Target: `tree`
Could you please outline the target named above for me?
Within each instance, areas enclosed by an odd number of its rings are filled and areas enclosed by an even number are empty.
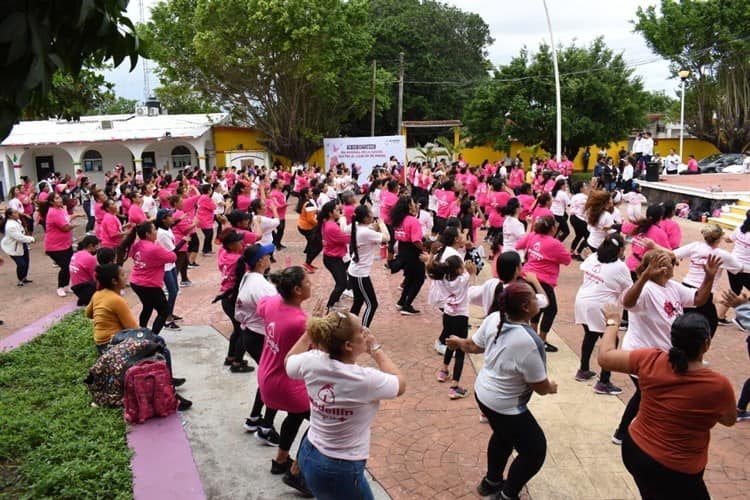
[[[672,71],[676,77],[678,70],[686,69],[691,72],[686,82],[686,129],[696,137],[712,142],[721,152],[739,152],[750,146],[750,35],[750,26],[741,19],[750,19],[750,0],[735,0],[730,2],[721,0],[684,0],[677,2],[662,0],[660,7],[638,8],[634,24],[653,51],[670,61]]]
[[[665,119],[669,121],[678,121],[680,112],[680,103],[678,99],[669,95],[664,91],[650,91],[645,96],[645,110],[649,113],[661,114],[665,115]]]
[[[50,117],[68,120],[77,120],[82,116],[88,114],[97,114],[99,108],[114,100],[113,85],[105,80],[103,75],[99,72],[101,68],[93,69],[86,67],[81,69],[77,76],[59,69],[53,76],[50,90],[47,94],[35,93],[21,114],[24,119],[46,119]]]
[[[631,76],[634,70],[627,68],[621,54],[614,55],[599,37],[587,47],[568,46],[558,49],[558,59],[561,76],[562,126],[562,153],[573,159],[580,148],[593,144],[603,146],[628,136],[631,130],[645,125],[645,93],[639,78]],[[527,144],[540,144],[547,152],[554,152],[556,132],[555,121],[556,110],[552,59],[550,47],[541,43],[538,53],[532,55],[525,49],[508,64],[497,69],[493,79],[478,88],[464,113],[463,120],[473,145],[493,145],[495,149],[508,151],[512,139]]]
[[[52,88],[55,75],[70,75],[74,80],[79,77],[82,68],[87,62],[96,67],[111,59],[116,67],[128,56],[131,60],[131,71],[135,66],[140,49],[139,42],[131,22],[125,14],[128,2],[123,0],[89,0],[78,2],[48,2],[20,0],[6,0],[3,4],[3,17],[0,23],[0,61],[4,81],[0,88],[0,141],[6,137],[28,103],[33,100],[41,104]]]
[[[368,5],[369,15],[368,28],[374,40],[370,53],[366,57],[369,61],[376,60],[379,66],[387,68],[392,74],[398,74],[399,54],[404,53],[405,82],[403,120],[455,119],[460,117],[464,107],[471,98],[474,81],[488,78],[491,65],[488,59],[488,48],[493,42],[488,26],[479,15],[462,11],[455,7],[432,0],[369,0]],[[376,135],[397,133],[397,107],[395,103],[376,124]],[[354,135],[369,135],[369,119],[349,124],[349,131]],[[395,102],[397,90],[395,77],[389,91]],[[425,83],[436,81],[447,81],[443,84]]]
[[[95,115],[99,114],[104,115],[133,114],[138,103],[138,100],[134,99],[128,99],[121,96],[115,96],[113,94],[95,109],[91,109],[87,114],[91,115]]]
[[[215,113],[222,111],[219,106],[205,99],[199,92],[174,84],[165,84],[155,89],[154,93],[162,105],[171,114],[192,114]]]
[[[152,21],[142,28],[143,35],[151,44],[150,54],[159,64],[162,83],[170,81],[198,93],[210,103],[217,103],[229,110],[237,121],[255,126],[264,136],[263,143],[274,153],[302,162],[322,144],[323,137],[338,136],[342,123],[364,115],[370,110],[371,92],[371,67],[367,59],[373,40],[365,28],[367,10],[363,0],[172,0],[159,4],[152,11]],[[378,104],[381,109],[389,104],[384,85],[392,76],[381,70],[377,90]]]

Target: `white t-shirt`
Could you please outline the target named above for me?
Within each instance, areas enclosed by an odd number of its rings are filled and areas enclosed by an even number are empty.
[[[295,379],[303,379],[310,399],[310,426],[307,438],[321,453],[331,458],[351,461],[368,459],[370,444],[370,426],[378,410],[380,400],[396,398],[398,394],[399,384],[397,377],[373,368],[344,363],[331,359],[327,353],[317,350],[311,350],[304,353],[290,356],[286,363],[286,371],[288,376]]]
[[[356,231],[357,248],[359,261],[350,260],[347,273],[354,277],[368,277],[376,255],[379,251],[383,236],[380,232],[375,231],[366,225],[357,224]]]
[[[235,319],[240,323],[241,327],[263,335],[265,334],[265,324],[263,318],[257,314],[257,305],[263,297],[276,295],[278,292],[275,286],[267,280],[261,273],[253,272],[246,272],[243,277],[239,287],[238,295],[235,306]]]
[[[590,233],[587,242],[592,248],[598,248],[611,230],[603,229],[614,224],[614,216],[606,210],[600,217],[596,226],[594,227],[587,223],[587,228]]]
[[[734,243],[734,248],[732,253],[735,258],[745,266],[750,266],[750,232],[742,233],[739,228],[736,228],[729,237]]]
[[[583,282],[577,293],[575,300],[575,323],[584,324],[593,332],[604,332],[606,324],[601,308],[605,303],[621,301],[621,294],[633,284],[628,267],[623,261],[619,260],[609,263],[600,263],[596,253],[592,253],[580,266],[583,276]]]
[[[683,283],[690,285],[696,288],[700,287],[705,276],[704,266],[707,260],[709,255],[716,255],[722,259],[721,268],[729,271],[735,274],[750,271],[750,266],[745,270],[742,263],[726,250],[719,248],[711,248],[708,244],[703,241],[698,241],[683,246],[673,250],[676,257],[680,259],[689,259],[689,268],[687,273],[683,279]],[[721,273],[719,271],[714,278],[714,282],[712,286],[712,290],[716,290]]]
[[[508,216],[503,223],[503,251],[514,251],[518,253],[520,252],[515,248],[517,242],[525,235],[526,231],[522,223],[516,217]]]
[[[444,302],[446,295],[446,291],[443,285],[443,280],[431,280],[431,284],[428,293],[428,303],[439,308],[444,308]],[[438,261],[438,262],[442,263],[452,256],[459,256],[463,261],[464,257],[458,250],[451,246],[446,246]]]
[[[211,198],[214,203],[216,207],[213,211],[214,215],[223,215],[225,208],[225,203],[223,195],[220,193],[215,191],[212,195]]]
[[[538,335],[527,325],[505,322],[500,335],[495,340],[501,315],[495,311],[485,319],[472,338],[473,343],[484,349],[484,364],[477,377],[475,384],[475,392],[478,399],[486,406],[499,413],[507,415],[516,415],[525,412],[533,391],[529,384],[544,381],[547,377],[544,343]]]
[[[173,233],[171,229],[157,228],[157,239],[156,243],[163,248],[169,251],[174,251],[176,247],[175,242],[175,238]],[[176,264],[173,262],[164,265],[164,270],[169,271],[175,268]]]
[[[17,212],[21,214],[24,214],[24,208],[23,204],[19,199],[14,197],[9,200],[8,199],[7,206],[8,208],[12,208],[15,212]]]
[[[567,207],[570,203],[570,197],[568,193],[562,189],[560,189],[552,200],[550,209],[554,215],[559,216],[565,215]]]
[[[370,199],[372,206],[372,213],[374,218],[380,218],[380,214],[381,202],[380,197],[381,189],[375,188],[370,194]]]
[[[259,243],[264,246],[273,242],[273,231],[277,228],[281,221],[277,218],[262,216],[258,216],[260,221],[260,227],[262,235]]]
[[[432,232],[434,222],[432,213],[426,210],[420,209],[418,219],[424,236],[429,236]]]
[[[465,271],[453,280],[443,279],[442,284],[444,294],[444,313],[450,316],[464,316],[468,317],[469,313],[469,283],[470,277],[469,272]]]
[[[669,154],[665,159],[665,167],[666,171],[676,173],[678,169],[680,162],[680,157],[676,154]]]
[[[682,314],[685,308],[694,307],[696,290],[685,286],[673,280],[669,280],[664,287],[650,281],[646,282],[636,303],[629,311],[629,320],[628,329],[624,337],[622,345],[623,350],[631,350],[643,348],[658,348],[667,351],[671,348],[671,326],[676,317]]]
[[[157,204],[152,196],[144,195],[143,198],[143,203],[141,208],[146,215],[148,219],[153,219],[156,217],[157,209]],[[92,205],[93,208],[93,202]]]
[[[584,209],[588,196],[583,193],[577,193],[571,197],[569,208],[570,214],[574,215],[583,220],[585,220]]]
[[[469,298],[470,304],[482,306],[485,316],[488,315],[493,303],[496,289],[501,282],[498,278],[490,278],[481,285],[469,286]],[[548,299],[545,293],[536,294],[539,309],[544,309],[548,304]]]

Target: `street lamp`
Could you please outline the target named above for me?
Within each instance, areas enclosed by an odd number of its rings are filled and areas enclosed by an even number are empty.
[[[690,73],[688,69],[682,69],[677,73],[681,80],[681,103],[680,126],[680,133],[679,150],[680,162],[683,163],[683,153],[684,131],[684,120],[685,98],[685,80],[689,77]]]
[[[552,51],[554,72],[556,97],[556,160],[559,164],[561,160],[561,151],[562,147],[561,142],[561,134],[562,130],[561,121],[561,104],[560,83],[558,63],[557,53],[553,35],[551,21],[547,5],[546,0],[543,0],[543,4],[546,16]]]

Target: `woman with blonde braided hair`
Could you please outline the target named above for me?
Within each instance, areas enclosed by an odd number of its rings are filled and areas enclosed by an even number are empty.
[[[298,461],[307,486],[318,499],[351,498],[372,499],[373,495],[364,473],[370,445],[370,427],[382,399],[392,399],[403,394],[406,386],[405,379],[374,337],[355,315],[339,312],[333,312],[323,317],[313,317],[308,321],[307,330],[287,354],[285,362],[286,372],[290,378],[304,380],[310,402],[310,427],[300,446]],[[365,353],[370,354],[379,368],[362,367],[356,364],[357,357]]]

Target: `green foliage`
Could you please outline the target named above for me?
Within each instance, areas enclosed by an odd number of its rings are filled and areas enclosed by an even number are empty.
[[[91,322],[78,312],[66,317],[37,339],[8,353],[0,353],[0,498],[58,498],[67,499],[100,498],[132,499],[132,476],[129,468],[130,454],[125,437],[125,426],[121,409],[92,408],[90,396],[82,382],[97,356],[92,337]]]
[[[199,92],[208,102],[217,103],[230,110],[236,120],[254,126],[266,137],[265,144],[272,152],[296,160],[306,160],[322,143],[323,137],[337,136],[344,122],[364,116],[370,109],[371,93],[371,66],[367,59],[373,40],[365,28],[367,9],[362,0],[171,0],[159,4],[152,11],[152,21],[141,28],[142,35],[151,43],[150,55],[159,63],[162,84],[172,81],[180,87]],[[393,78],[381,70],[377,92],[379,108],[389,105],[384,82]]]
[[[4,81],[0,88],[0,141],[6,137],[28,103],[33,99],[38,103],[43,101],[52,87],[55,74],[70,75],[75,81],[86,61],[96,67],[111,59],[116,67],[126,58],[130,58],[132,70],[135,66],[139,52],[139,39],[135,36],[132,24],[125,14],[128,2],[124,0],[82,0],[77,2],[12,0],[5,0],[2,6],[3,17],[0,21],[0,61]]]
[[[167,109],[170,114],[195,114],[212,113],[221,112],[220,107],[203,98],[201,94],[197,92],[175,84],[163,84],[162,86],[155,89],[154,93],[161,103],[161,105]]]
[[[101,68],[94,69],[82,68],[77,76],[63,71],[58,71],[53,75],[51,90],[46,94],[36,93],[23,111],[23,118],[28,120],[53,118],[69,120],[78,120],[81,116],[89,114],[97,114],[100,108],[114,101],[113,84],[106,81],[100,72]]]
[[[634,31],[640,32],[653,51],[670,61],[675,77],[680,69],[690,70],[690,75],[686,83],[686,128],[693,135],[713,143],[723,152],[739,152],[750,145],[750,25],[743,20],[750,18],[750,0],[683,0],[679,2],[662,0],[661,5],[637,9]]]
[[[645,103],[647,96],[638,77],[632,77],[633,70],[627,68],[621,54],[614,54],[599,37],[587,47],[568,46],[558,49],[558,60],[561,76],[562,123],[562,152],[572,160],[580,148],[591,144],[602,145],[625,138],[633,128],[642,127],[645,123]],[[546,151],[555,152],[555,116],[556,112],[553,69],[551,50],[546,44],[541,44],[538,52],[532,55],[525,49],[508,64],[497,69],[493,79],[477,89],[472,100],[466,107],[463,118],[473,145],[492,145],[495,149],[508,151],[511,140],[517,140],[525,144],[536,144]]]
[[[664,91],[654,91],[646,93],[645,97],[645,109],[648,113],[665,114],[665,121],[679,121],[680,107],[680,101],[675,97],[670,96]]]
[[[452,160],[456,160],[458,156],[463,150],[463,144],[460,140],[458,144],[454,144],[453,140],[443,136],[439,136],[434,141],[444,150],[446,155]]]
[[[86,113],[89,115],[94,115],[98,114],[105,115],[128,114],[132,114],[135,112],[135,108],[138,103],[137,99],[128,99],[121,96],[117,97],[110,95],[95,109],[91,109]]]

